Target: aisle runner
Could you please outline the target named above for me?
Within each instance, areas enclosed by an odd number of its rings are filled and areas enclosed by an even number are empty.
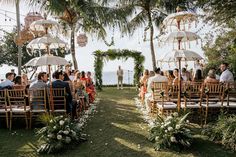
[[[142,105],[141,101],[137,98],[135,98],[135,104],[140,111],[142,112],[143,116],[142,116],[145,122],[147,122],[149,127],[153,127],[154,125],[154,121],[155,121],[148,113],[148,112],[144,106],[145,105]]]

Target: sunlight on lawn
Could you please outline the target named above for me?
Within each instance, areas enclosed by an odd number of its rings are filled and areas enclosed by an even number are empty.
[[[121,144],[122,145],[126,146],[127,147],[136,151],[141,151],[140,148],[140,144],[138,144],[132,143],[123,139],[115,137],[114,140]]]

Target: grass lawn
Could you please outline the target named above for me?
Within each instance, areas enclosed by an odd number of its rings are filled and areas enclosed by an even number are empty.
[[[147,140],[148,130],[147,124],[143,120],[140,113],[134,104],[134,98],[137,95],[134,89],[127,88],[123,90],[118,90],[115,88],[104,88],[103,92],[99,92],[98,96],[101,100],[97,108],[98,112],[90,119],[84,131],[84,132],[88,134],[88,141],[81,144],[59,154],[53,155],[39,155],[43,156],[78,157],[179,157],[190,157],[194,156],[201,157],[209,156],[220,157],[236,156],[236,154],[223,149],[221,146],[208,141],[200,136],[196,136],[191,150],[185,151],[181,153],[166,151],[155,152],[152,144]],[[0,157],[12,157],[19,156],[30,157],[39,156],[35,152],[37,141],[33,130],[20,130],[18,129],[11,132],[1,127],[0,132]]]

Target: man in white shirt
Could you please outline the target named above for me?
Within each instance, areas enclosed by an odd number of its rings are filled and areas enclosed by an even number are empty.
[[[10,72],[8,72],[7,74],[6,72],[5,78],[6,76],[6,80],[0,83],[0,88],[12,88],[14,84],[12,81],[13,81],[14,77],[14,73]]]
[[[117,89],[123,89],[123,69],[121,69],[121,66],[119,66],[117,71],[117,75],[118,79]]]
[[[220,77],[220,82],[224,83],[227,82],[233,82],[234,80],[234,78],[232,72],[229,71],[228,67],[228,63],[222,63],[220,66],[220,68],[222,72],[221,76]]]
[[[147,88],[147,93],[145,95],[145,103],[147,111],[150,112],[150,108],[151,104],[150,100],[152,97],[152,86],[153,82],[168,82],[168,80],[166,76],[163,76],[159,73],[161,72],[160,68],[155,68],[154,73],[155,71],[155,76],[151,77],[148,79]]]

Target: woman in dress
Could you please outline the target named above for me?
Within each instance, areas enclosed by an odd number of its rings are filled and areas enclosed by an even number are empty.
[[[141,102],[144,103],[145,94],[147,93],[147,83],[149,76],[149,70],[145,69],[143,73],[143,75],[140,79],[140,83],[141,87],[140,86],[140,91],[139,95],[141,99]]]

